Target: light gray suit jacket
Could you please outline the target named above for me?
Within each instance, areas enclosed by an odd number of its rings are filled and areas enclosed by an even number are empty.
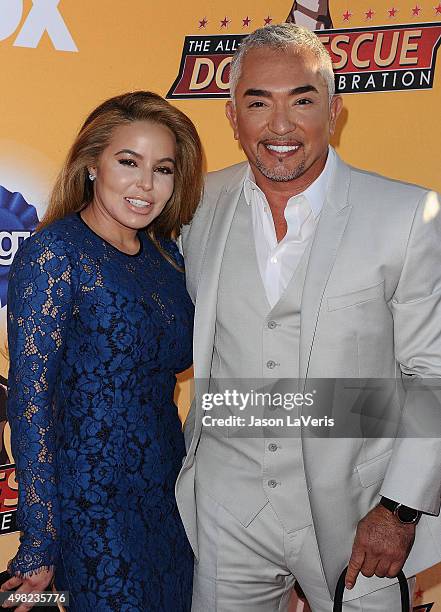
[[[313,241],[302,298],[300,354],[300,378],[394,378],[403,374],[426,378],[439,378],[441,374],[441,206],[437,194],[416,186],[394,181],[348,166],[337,156],[336,168]],[[404,568],[408,576],[441,561],[441,439],[422,438],[303,439],[303,456],[313,519],[325,577],[332,595],[340,572],[349,559],[357,522],[378,502],[380,494],[425,512],[417,528],[416,541]],[[203,199],[190,226],[183,228],[182,247],[185,258],[188,291],[195,303],[194,364],[197,398],[205,392],[210,373],[215,328],[218,282],[225,244],[244,180],[246,164],[239,164],[208,175]],[[187,533],[196,555],[198,551],[194,494],[194,457],[201,431],[202,409],[196,400],[191,410],[185,428],[188,453],[176,485],[177,500]],[[361,577],[356,586],[345,598],[352,599],[385,586],[387,579]],[[422,414],[423,406],[408,405],[409,413]]]

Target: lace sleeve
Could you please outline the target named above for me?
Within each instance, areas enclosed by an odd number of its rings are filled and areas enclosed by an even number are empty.
[[[53,395],[65,337],[72,311],[74,295],[73,270],[63,241],[48,238],[48,233],[43,232],[26,240],[18,252],[11,267],[8,291],[8,338],[10,358],[8,409],[8,418],[11,428],[12,451],[16,464],[16,473],[19,486],[19,500],[17,514],[17,524],[22,532],[18,552],[9,563],[8,569],[11,574],[27,577],[44,569],[54,568],[58,553],[59,513],[57,494],[55,455],[56,434],[53,407]]]

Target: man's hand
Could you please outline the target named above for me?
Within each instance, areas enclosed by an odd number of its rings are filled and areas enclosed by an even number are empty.
[[[379,577],[395,577],[403,567],[414,541],[416,524],[402,524],[393,513],[381,506],[377,506],[370,511],[358,524],[345,582],[346,589],[351,589],[355,584],[360,571],[366,578],[375,575]]]

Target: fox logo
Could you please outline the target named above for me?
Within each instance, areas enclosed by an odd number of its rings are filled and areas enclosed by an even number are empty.
[[[56,50],[74,52],[78,51],[77,47],[58,7],[60,0],[32,0],[32,7],[13,44],[15,46],[21,47],[36,48],[46,31]],[[23,11],[23,0],[3,0],[0,4],[0,41],[10,37],[18,28],[22,19]]]

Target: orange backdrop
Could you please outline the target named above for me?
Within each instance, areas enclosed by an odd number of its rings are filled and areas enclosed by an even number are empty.
[[[44,210],[51,184],[68,148],[87,113],[102,100],[127,90],[149,89],[166,96],[178,76],[185,36],[220,37],[242,35],[265,23],[285,21],[293,6],[292,0],[224,0],[218,3],[211,0],[173,1],[165,4],[144,1],[96,0],[89,2],[74,0],[0,0],[0,61],[2,80],[0,108],[0,186],[11,193],[18,192],[24,197],[24,206],[34,206],[39,217]],[[438,36],[434,30],[433,42],[415,34],[423,24],[441,25],[441,2],[429,0],[302,0],[307,11],[293,11],[294,20],[314,23],[314,11],[332,23],[334,29],[373,31],[378,38],[378,28],[411,24],[413,35],[408,39],[407,60],[400,63],[400,46],[397,50],[398,71],[417,69],[424,60],[430,68],[431,86],[421,90],[387,91],[372,90],[344,95],[345,109],[334,144],[344,159],[352,164],[400,179],[425,185],[441,191],[440,150],[441,67],[435,65]],[[174,100],[175,104],[193,119],[205,145],[207,168],[211,170],[242,160],[244,155],[233,139],[224,114],[224,100],[204,97],[204,90],[198,90],[203,97]],[[6,378],[8,366],[5,327],[5,275],[16,246],[32,228],[17,227],[0,207],[0,282],[3,297],[0,302],[0,375]],[[15,486],[12,472],[0,467],[0,571],[17,547],[18,533],[8,533],[6,515],[14,506]],[[439,566],[419,576],[416,604],[435,602],[433,610],[441,609],[441,570]],[[189,385],[185,384],[179,389],[179,404],[183,415],[188,407]],[[3,434],[4,462],[12,463],[7,425]],[[374,51],[359,45],[360,60],[373,59]],[[219,80],[221,88],[228,82],[228,72],[222,72]],[[403,29],[399,45],[403,45]]]

